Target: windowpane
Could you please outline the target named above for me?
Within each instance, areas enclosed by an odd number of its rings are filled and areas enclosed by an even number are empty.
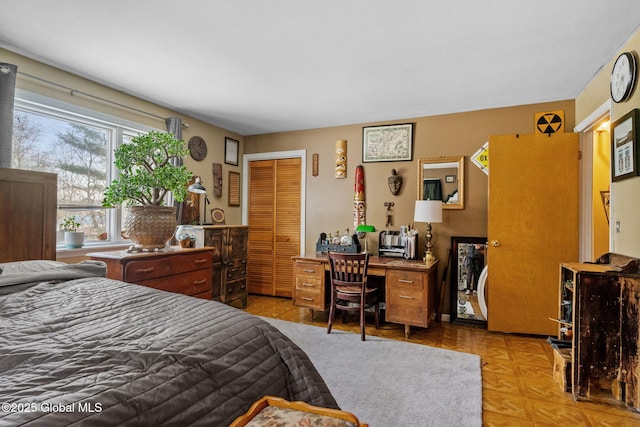
[[[85,232],[85,245],[122,241],[119,208],[107,209],[101,206],[105,188],[112,180],[116,172],[112,164],[112,152],[118,144],[129,142],[133,136],[149,131],[143,125],[139,128],[133,123],[112,119],[71,105],[61,106],[54,102],[15,99],[12,157],[12,168],[56,173],[58,177],[57,245],[63,246],[64,242],[64,233],[61,226],[65,217],[72,216],[81,224],[79,230]]]
[[[79,231],[85,231],[85,242],[107,240],[106,222],[107,210],[101,207],[102,196],[107,182],[107,151],[109,144],[111,130],[52,116],[29,111],[16,110],[14,116],[14,130],[12,166],[16,168],[56,173],[58,177],[58,203],[59,207],[57,220],[60,225],[65,216],[74,216],[81,224]],[[63,242],[64,237],[62,232],[57,232],[57,243]]]

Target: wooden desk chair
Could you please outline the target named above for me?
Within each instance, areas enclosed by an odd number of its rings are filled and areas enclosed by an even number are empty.
[[[377,288],[367,288],[367,273],[369,258],[369,253],[343,253],[327,252],[330,266],[331,296],[327,333],[331,332],[335,311],[342,310],[344,315],[348,312],[359,312],[360,316],[361,340],[365,341],[365,309],[375,307],[375,321],[376,329],[379,329],[379,305],[377,293]]]

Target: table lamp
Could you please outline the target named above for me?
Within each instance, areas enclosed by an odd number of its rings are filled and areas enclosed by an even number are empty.
[[[204,194],[205,201],[204,218],[202,225],[206,225],[206,215],[207,207],[210,203],[210,202],[206,194],[206,188],[201,184],[201,180],[200,176],[195,178],[195,183],[190,185],[187,190],[192,193],[203,194]]]
[[[365,235],[365,243],[363,253],[367,253],[368,251],[368,233],[373,232],[375,232],[375,227],[372,225],[370,225],[361,224],[357,226],[355,231],[358,233],[364,233]]]
[[[415,205],[414,218],[414,222],[423,222],[427,223],[426,232],[426,251],[425,262],[428,263],[435,261],[435,258],[431,250],[433,246],[431,242],[432,238],[431,232],[432,228],[431,223],[438,223],[442,222],[442,201],[438,200],[417,200]]]

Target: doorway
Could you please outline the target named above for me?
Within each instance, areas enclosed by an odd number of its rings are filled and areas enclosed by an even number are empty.
[[[582,156],[580,175],[580,245],[579,262],[591,262],[604,253],[611,251],[612,233],[610,204],[611,172],[610,160],[611,150],[609,123],[611,106],[608,100],[574,128],[575,132],[580,133],[580,149]]]

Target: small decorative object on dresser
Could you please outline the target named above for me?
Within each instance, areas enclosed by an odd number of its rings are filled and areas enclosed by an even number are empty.
[[[196,236],[195,229],[190,225],[179,225],[174,236],[182,248],[194,248],[195,246]]]
[[[229,304],[234,301],[239,300],[243,309],[247,306],[247,280],[248,236],[249,226],[233,226],[215,225],[213,226],[196,226],[196,247],[208,247],[212,252],[212,299]]]

